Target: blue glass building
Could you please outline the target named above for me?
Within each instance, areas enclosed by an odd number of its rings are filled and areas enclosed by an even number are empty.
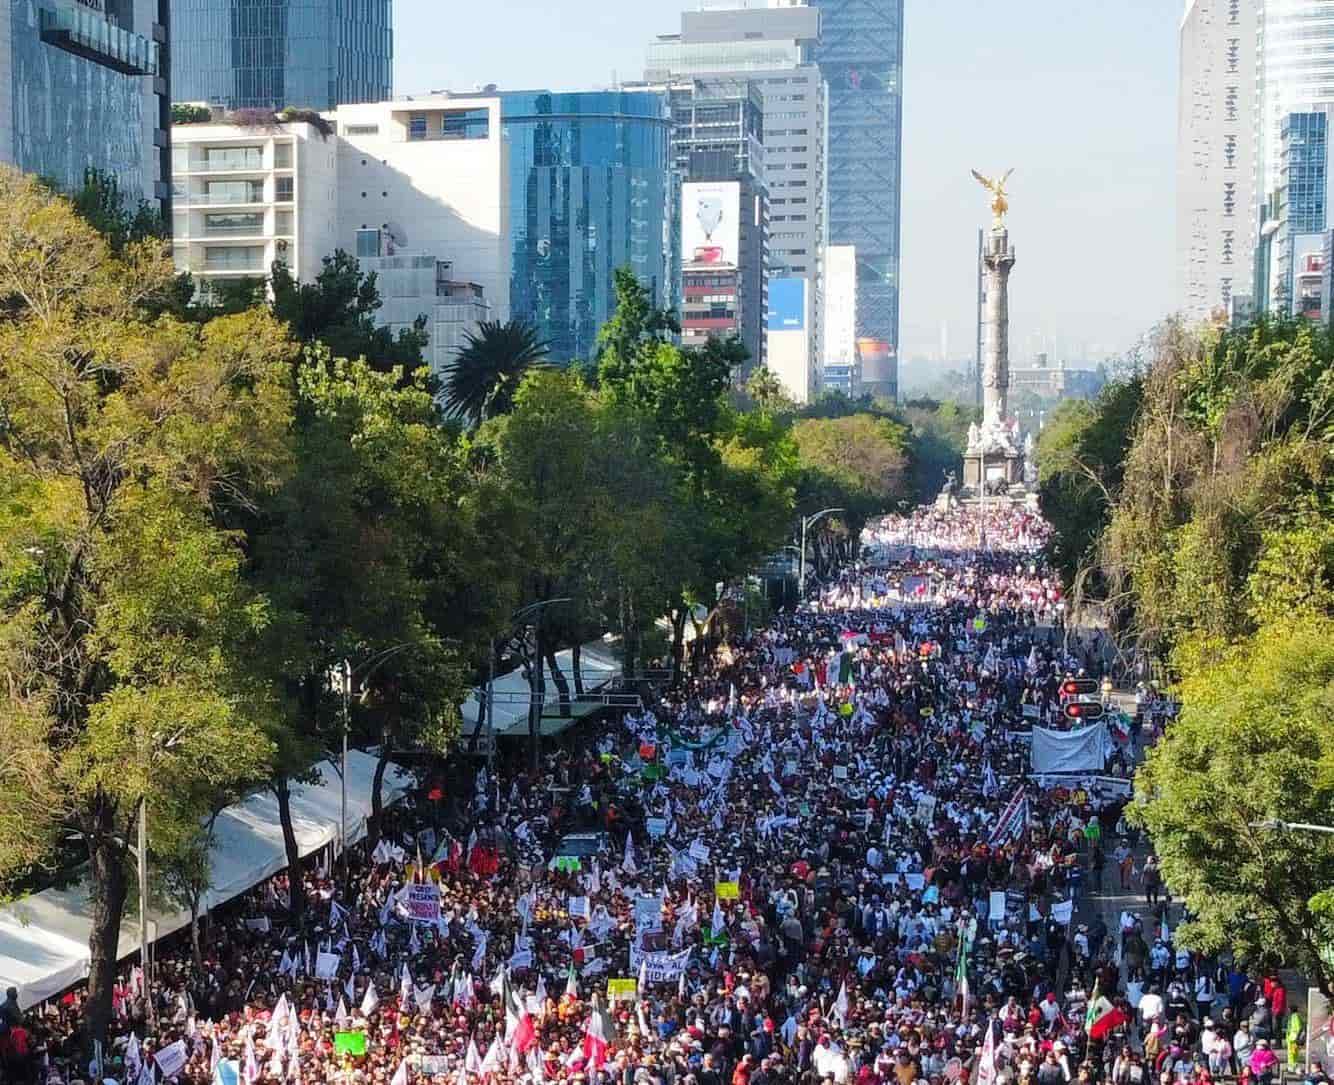
[[[113,174],[129,200],[169,200],[169,98],[166,64],[168,0],[0,0],[0,160],[51,180],[69,192],[81,185],[87,169]]]
[[[855,245],[857,265],[857,338],[877,341],[877,361],[862,375],[870,390],[896,396],[899,334],[899,256],[900,250],[903,0],[809,0],[821,13],[821,37],[814,56],[829,87],[829,147],[828,170],[829,245]]]
[[[173,96],[177,102],[205,102],[233,109],[298,107],[325,110],[341,104],[381,101],[392,97],[392,0],[172,0]]]
[[[614,310],[613,272],[628,265],[660,305],[670,305],[670,235],[669,112],[665,96],[649,92],[562,92],[502,92],[502,127],[507,146],[510,181],[511,316],[531,321],[549,344],[553,362],[591,358],[598,330]]]

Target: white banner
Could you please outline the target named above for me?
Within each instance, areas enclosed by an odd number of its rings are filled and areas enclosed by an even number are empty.
[[[638,973],[641,963],[644,967],[645,983],[652,984],[675,982],[687,968],[693,949],[687,949],[675,954],[660,951],[644,953],[638,951],[633,944],[630,953],[630,970]]]
[[[432,883],[412,884],[407,887],[406,906],[409,918],[419,922],[434,924],[439,921],[441,915],[440,886]]]
[[[1031,764],[1033,773],[1074,772],[1101,772],[1105,765],[1109,742],[1106,720],[1102,720],[1078,731],[1062,732],[1034,726],[1033,731]]]
[[[154,1059],[163,1078],[171,1078],[180,1072],[185,1066],[188,1060],[188,1056],[186,1046],[183,1040],[179,1040],[154,1054]]]

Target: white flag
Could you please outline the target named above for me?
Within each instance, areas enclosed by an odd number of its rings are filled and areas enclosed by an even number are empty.
[[[376,1010],[379,1004],[378,994],[373,978],[368,985],[360,1007],[360,1011],[363,1016],[369,1018]]]
[[[481,1074],[483,1071],[483,1065],[482,1060],[475,1044],[474,1038],[470,1035],[465,1057],[464,1068],[469,1073]]]
[[[408,1072],[406,1059],[401,1059],[398,1067],[391,1079],[390,1085],[408,1085]]]
[[[350,1016],[344,998],[340,994],[335,1015],[335,1024],[342,1028],[346,1026],[350,1021]]]
[[[839,993],[833,1008],[834,1014],[838,1017],[841,1028],[846,1026],[846,1018],[850,1008],[849,996],[846,985],[846,981],[844,981],[840,988]]]

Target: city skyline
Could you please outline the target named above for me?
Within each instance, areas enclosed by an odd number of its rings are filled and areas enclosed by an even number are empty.
[[[1113,9],[1072,10],[1054,0],[1039,0],[1000,12],[975,0],[947,11],[912,2],[905,4],[900,358],[936,356],[943,322],[952,344],[972,342],[976,231],[989,217],[969,168],[1015,168],[1011,237],[1018,254],[1011,303],[1015,347],[1041,340],[1064,354],[1079,350],[1097,358],[1127,350],[1174,307],[1176,85],[1179,7],[1154,0],[1129,0]],[[682,0],[650,0],[614,10],[592,0],[576,0],[558,9],[529,0],[510,0],[505,9],[523,32],[496,36],[483,25],[458,26],[443,57],[431,31],[431,6],[423,0],[397,0],[395,14],[395,94],[411,94],[439,88],[465,92],[492,81],[502,89],[590,89],[642,78],[647,42],[679,26]],[[1096,260],[1073,257],[1072,238],[1103,244]],[[589,40],[598,42],[596,66],[579,62]]]

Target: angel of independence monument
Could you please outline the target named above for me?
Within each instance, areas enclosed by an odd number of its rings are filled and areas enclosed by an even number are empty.
[[[1009,364],[1008,280],[1016,258],[1010,245],[1005,219],[1008,208],[1005,186],[1012,170],[997,178],[986,177],[974,170],[973,175],[992,195],[993,224],[986,240],[982,257],[986,288],[986,344],[983,372],[983,420],[981,426],[970,426],[968,445],[964,458],[964,486],[977,491],[1015,487],[1025,481],[1025,449],[1020,445],[1018,422],[1008,414]]]

